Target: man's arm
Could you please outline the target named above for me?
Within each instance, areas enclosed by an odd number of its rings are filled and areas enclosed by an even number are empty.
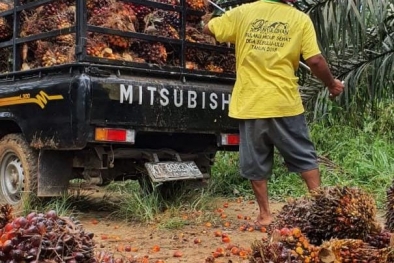
[[[330,70],[324,57],[320,54],[318,54],[307,59],[306,61],[307,65],[311,68],[312,73],[321,80],[328,89],[332,97],[335,97],[342,93],[344,87],[343,83],[339,80],[334,78]]]
[[[208,26],[208,24],[206,24],[203,29],[203,33],[211,36],[215,36],[214,35],[210,30]]]

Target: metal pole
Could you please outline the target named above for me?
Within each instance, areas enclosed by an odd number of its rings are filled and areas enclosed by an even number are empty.
[[[207,1],[219,10],[223,12],[225,12],[227,11],[223,8],[222,8],[214,2],[210,0],[207,0]]]

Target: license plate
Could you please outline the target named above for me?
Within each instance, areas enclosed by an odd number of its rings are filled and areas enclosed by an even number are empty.
[[[185,179],[199,179],[204,177],[204,176],[199,169],[196,164],[192,161],[188,161],[184,162],[165,162],[145,163],[145,166],[153,182],[170,181]]]

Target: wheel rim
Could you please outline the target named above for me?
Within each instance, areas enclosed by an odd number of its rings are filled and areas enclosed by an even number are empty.
[[[24,172],[21,161],[15,153],[11,152],[6,152],[2,160],[0,169],[1,169],[0,179],[1,187],[2,194],[6,202],[12,205],[18,204],[21,199],[21,193],[23,190],[24,176]]]

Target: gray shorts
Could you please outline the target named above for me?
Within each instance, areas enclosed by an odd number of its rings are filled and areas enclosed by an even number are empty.
[[[260,119],[240,120],[240,148],[239,146],[241,175],[250,180],[262,180],[269,179],[272,173],[274,150],[274,145],[283,157],[289,171],[300,173],[318,168],[316,152],[314,146],[309,137],[309,133],[304,114],[299,115],[290,117]]]

